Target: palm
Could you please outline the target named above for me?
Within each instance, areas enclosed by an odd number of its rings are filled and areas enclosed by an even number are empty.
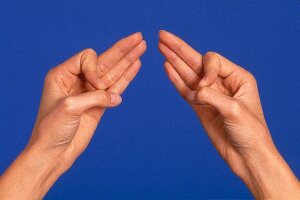
[[[212,106],[206,105],[204,105],[190,104],[197,113],[203,123],[208,125],[212,122],[216,122],[215,121],[214,119],[218,118],[219,114],[220,115],[218,111],[214,108]],[[226,95],[230,95],[231,92],[223,85],[222,80],[221,78],[218,78],[210,87],[218,92],[222,93]]]
[[[234,141],[243,141],[243,138],[236,139],[236,137],[239,137],[238,134],[232,134],[233,132],[231,123],[228,123],[220,113],[213,107],[209,105],[200,105],[190,103],[190,104],[197,114],[203,126],[211,140],[217,150],[229,165],[235,173],[245,173],[238,170],[243,169],[242,165],[244,165],[243,161],[240,155],[235,147],[240,145]],[[234,76],[229,76],[225,78],[218,77],[209,87],[214,90],[222,94],[232,97],[243,104],[250,109],[255,110],[254,114],[258,116],[262,116],[261,121],[263,121],[263,115],[259,115],[262,113],[262,109],[252,109],[252,107],[260,108],[258,104],[260,105],[259,101],[254,99],[260,99],[255,97],[256,93],[251,92],[257,89],[252,87],[253,83],[246,82],[239,80]],[[250,75],[249,82],[253,81]]]
[[[242,169],[241,166],[244,165],[242,159],[235,149],[231,142],[230,138],[226,131],[227,129],[226,124],[224,124],[224,120],[220,113],[213,107],[209,105],[201,105],[191,104],[192,108],[194,109],[202,124],[204,128],[209,134],[209,136],[212,142],[217,149],[217,150],[229,165],[235,172],[239,173],[238,169]],[[239,93],[238,91],[234,93],[222,83],[231,80],[222,80],[222,78],[217,78],[217,80],[209,87],[225,95],[234,96]]]
[[[222,137],[222,142],[218,142],[219,149],[218,149],[221,154],[225,154],[222,151],[227,148],[228,144],[223,121],[221,114],[213,107],[209,105],[199,105],[190,103],[190,104],[195,111],[201,122],[204,128],[207,132],[212,132],[215,134],[217,134]],[[221,93],[227,95],[229,95],[233,92],[228,89],[224,86],[222,78],[218,77],[214,83],[209,86],[211,88]]]
[[[77,120],[75,117],[72,121],[67,120],[64,124],[65,128],[65,137],[71,142],[66,153],[65,157],[70,159],[70,155],[76,156],[80,154],[87,146],[100,119],[104,113],[105,109],[103,108],[92,108],[83,113],[80,117],[79,115]],[[56,103],[62,99],[73,95],[77,95],[96,90],[85,80],[84,76],[76,76],[72,74],[69,74],[62,77],[62,78],[58,77],[56,82],[57,83],[51,86],[54,87],[50,91],[56,94]]]

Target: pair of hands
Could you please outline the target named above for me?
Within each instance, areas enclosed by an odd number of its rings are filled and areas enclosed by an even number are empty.
[[[253,75],[224,57],[214,52],[209,52],[203,56],[178,37],[166,31],[159,31],[159,49],[166,59],[164,66],[167,74],[178,91],[196,112],[199,119],[216,149],[228,164],[234,173],[240,177],[257,198],[275,197],[279,198],[291,193],[291,198],[299,195],[299,182],[276,149],[269,132],[263,114],[256,82]],[[140,58],[147,48],[141,33],[136,33],[119,41],[102,54],[97,56],[96,52],[91,49],[84,50],[60,65],[50,70],[46,77],[40,108],[35,126],[28,146],[2,177],[2,185],[7,185],[13,176],[19,169],[20,174],[29,173],[33,170],[33,174],[25,176],[21,184],[24,189],[23,198],[31,198],[35,199],[43,197],[58,177],[71,167],[76,158],[83,152],[88,145],[100,120],[104,113],[105,108],[119,105],[122,100],[120,96],[139,71],[141,64]],[[22,171],[19,166],[34,157],[35,163],[27,166],[27,172]],[[3,196],[12,190],[8,189],[1,192]],[[35,180],[35,184],[25,184],[30,180]],[[39,191],[32,197],[32,191]]]
[[[33,134],[29,144],[40,143],[44,151],[51,149],[58,152],[61,159],[68,168],[87,146],[104,112],[106,107],[113,107],[121,103],[121,94],[138,72],[141,65],[139,58],[146,50],[146,44],[140,33],[136,33],[121,40],[108,50],[97,57],[96,52],[91,49],[86,49],[52,70],[47,74],[40,108]],[[195,110],[213,143],[224,159],[230,155],[237,156],[235,152],[247,153],[246,148],[260,146],[260,142],[271,141],[264,118],[254,77],[249,73],[216,53],[207,53],[204,57],[183,41],[170,33],[160,30],[158,48],[167,60],[164,64],[167,74],[179,92]],[[259,132],[254,134],[253,124]],[[240,130],[249,130],[249,133],[244,133]]]

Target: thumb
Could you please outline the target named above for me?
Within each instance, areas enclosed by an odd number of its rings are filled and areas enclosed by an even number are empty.
[[[97,90],[93,91],[80,94],[75,96],[71,96],[67,97],[64,99],[62,104],[67,113],[76,115],[80,115],[89,109],[96,107],[104,108],[109,107],[114,107],[118,105],[122,102],[122,99],[120,95],[112,93],[102,90]]]
[[[239,115],[241,108],[241,107],[240,103],[233,98],[231,97],[216,91],[215,90],[208,87],[202,87],[200,90],[195,93],[193,103],[195,104],[199,104],[203,105],[204,104],[208,104],[212,106],[220,112],[223,117],[233,117]]]

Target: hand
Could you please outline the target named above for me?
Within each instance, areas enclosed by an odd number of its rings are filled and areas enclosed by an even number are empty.
[[[100,120],[104,112],[106,107],[114,107],[121,103],[121,98],[120,96],[139,71],[141,64],[139,57],[146,51],[146,44],[142,37],[141,33],[136,33],[119,41],[108,50],[102,54],[98,56],[94,50],[90,49],[86,49],[79,53],[62,64],[50,70],[46,77],[44,88],[39,111],[35,126],[29,143],[26,148],[4,174],[0,180],[0,199],[41,199],[61,174],[65,172],[85,149],[89,143]]]
[[[293,174],[276,149],[265,121],[257,87],[256,81],[253,75],[237,65],[231,62],[219,54],[213,52],[209,52],[203,56],[178,37],[166,31],[160,31],[159,36],[159,48],[161,52],[167,60],[164,64],[166,72],[178,91],[183,97],[192,107],[195,111],[214,146],[230,167],[234,173],[241,177],[242,179],[257,198],[278,197],[286,197],[290,194],[294,199],[299,193],[300,189],[298,180]],[[285,175],[279,178],[282,182],[278,184],[278,172]],[[282,187],[284,181],[286,186]]]
[[[139,57],[146,51],[146,44],[139,32],[126,38],[121,40],[108,50],[97,57],[96,52],[91,49],[84,50],[60,65],[49,71],[45,80],[45,84],[39,112],[30,143],[39,143],[45,150],[49,149],[59,152],[60,158],[67,167],[71,166],[74,160],[82,153],[89,143],[100,120],[106,108],[118,105],[121,101],[120,95],[125,89],[138,72],[141,64]]]

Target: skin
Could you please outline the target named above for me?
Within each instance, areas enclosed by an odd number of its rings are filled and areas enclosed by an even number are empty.
[[[146,51],[146,45],[141,33],[136,33],[119,41],[106,51],[98,56],[94,50],[90,49],[85,49],[60,65],[50,70],[45,79],[45,83],[39,111],[34,129],[28,145],[25,149],[0,178],[0,199],[42,199],[47,192],[58,178],[71,167],[74,162],[78,157],[87,147],[104,113],[106,107],[114,107],[120,104],[122,100],[120,96],[139,71],[141,64],[139,57]]]
[[[39,111],[30,141],[25,149],[0,178],[0,199],[42,199],[58,178],[71,167],[80,154],[86,149],[104,113],[105,108],[114,107],[120,104],[122,100],[120,96],[137,74],[141,66],[140,57],[146,50],[146,44],[142,37],[141,33],[136,33],[119,41],[104,53],[98,56],[93,49],[85,49],[62,64],[50,70],[45,79],[45,83]],[[253,75],[219,54],[212,52],[208,52],[203,56],[178,37],[166,31],[160,31],[158,48],[167,60],[164,65],[168,76],[178,91],[194,110],[216,149],[236,175],[242,179],[257,199],[300,199],[300,185],[298,180],[275,147],[264,118],[256,82]]]
[[[241,67],[233,63],[218,53],[210,52],[202,55],[181,39],[173,34],[166,31],[160,31],[158,48],[166,59],[164,66],[168,76],[180,94],[191,106],[196,113],[200,121],[212,143],[234,173],[242,179],[257,199],[300,199],[300,185],[298,180],[277,150],[273,142],[264,117],[259,95],[256,81],[253,75]]]

